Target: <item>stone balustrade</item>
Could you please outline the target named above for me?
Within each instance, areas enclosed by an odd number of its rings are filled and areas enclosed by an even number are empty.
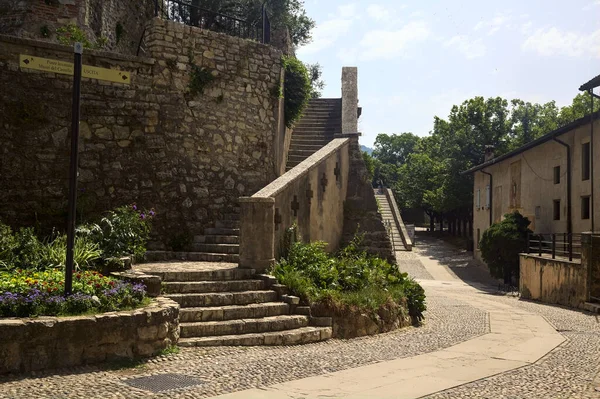
[[[304,241],[323,241],[328,243],[327,251],[335,251],[339,246],[343,235],[344,217],[344,208],[349,182],[350,156],[350,145],[352,141],[358,142],[358,134],[335,139],[297,166],[252,196],[240,198],[241,216],[240,267],[264,270],[274,263],[280,254],[283,240],[287,229],[296,223],[299,233]]]

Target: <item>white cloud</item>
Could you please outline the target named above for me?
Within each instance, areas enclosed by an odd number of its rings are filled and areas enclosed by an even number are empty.
[[[600,6],[600,0],[594,0],[587,5],[582,8],[583,11],[587,11],[592,9],[596,7],[596,6]]]
[[[555,27],[545,29],[539,29],[529,36],[522,45],[522,50],[531,51],[543,56],[567,56],[571,57],[592,56],[596,58],[600,58],[600,29],[590,33],[575,32],[563,31]]]
[[[384,7],[380,5],[376,4],[372,4],[367,7],[367,14],[372,18],[378,21],[385,21],[389,19],[389,11]]]
[[[298,51],[299,54],[306,55],[317,53],[330,47],[336,43],[339,38],[348,33],[357,16],[355,4],[347,4],[338,7],[337,15],[332,15],[329,19],[315,27],[312,33],[313,38],[312,42],[302,47]]]
[[[530,21],[525,23],[521,26],[521,32],[524,34],[530,34],[532,30],[533,22]]]
[[[486,47],[481,39],[473,39],[468,36],[464,35],[456,35],[444,43],[444,47],[452,47],[457,49],[461,53],[468,59],[473,59],[484,56],[486,52]]]
[[[431,32],[427,24],[423,21],[412,21],[397,30],[375,30],[367,32],[359,43],[360,51],[360,57],[365,60],[384,59],[390,59],[405,55],[406,50],[412,45],[417,44],[426,40],[431,36]]]
[[[484,28],[488,28],[487,35],[492,35],[498,31],[507,24],[510,19],[508,15],[502,14],[497,14],[493,19],[486,21],[482,21],[478,22],[474,28],[475,32],[483,29]]]

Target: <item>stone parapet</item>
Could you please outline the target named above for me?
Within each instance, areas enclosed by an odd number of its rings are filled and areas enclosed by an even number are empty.
[[[349,155],[348,150],[351,138],[335,139],[297,166],[267,186],[251,197],[241,199],[240,266],[264,270],[279,257],[286,230],[296,223],[303,241],[315,241],[319,240],[327,242],[329,252],[338,249],[342,235],[344,210],[343,205],[348,187],[349,163]]]
[[[179,305],[170,299],[159,297],[147,307],[130,311],[114,312],[90,316],[56,317],[41,317],[33,319],[18,319],[14,318],[0,319],[0,374],[23,372],[61,368],[121,359],[151,356],[172,345],[176,344],[179,338]]]

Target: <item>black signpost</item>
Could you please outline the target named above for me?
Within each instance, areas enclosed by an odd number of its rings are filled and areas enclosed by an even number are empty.
[[[74,73],[73,88],[72,111],[71,145],[69,179],[68,215],[67,226],[67,247],[66,258],[65,281],[65,295],[70,295],[72,292],[72,285],[74,265],[74,258],[73,254],[75,239],[75,226],[76,212],[77,190],[79,129],[80,113],[81,80],[82,70],[82,61],[83,45],[80,43],[75,43],[74,48]]]

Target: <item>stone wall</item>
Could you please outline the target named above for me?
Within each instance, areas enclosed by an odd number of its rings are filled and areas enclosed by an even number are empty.
[[[278,129],[278,97],[273,95],[281,81],[281,52],[269,46],[154,18],[147,28],[148,59],[95,51],[84,51],[84,64],[131,72],[131,85],[83,79],[79,183],[79,218],[93,217],[108,209],[135,202],[147,208],[154,207],[158,213],[153,230],[156,249],[166,248],[176,237],[200,235],[226,214],[236,212],[238,196],[250,196],[276,178],[276,148]],[[19,69],[19,53],[67,61],[72,60],[72,50],[64,46],[3,36],[0,40],[0,87],[0,118],[3,130],[0,143],[0,218],[16,227],[23,225],[63,226],[66,208],[72,76]],[[215,77],[198,95],[192,95],[188,89],[193,68],[203,68]]]
[[[0,0],[0,33],[56,43],[56,29],[71,24],[78,26],[86,35],[91,44],[95,44],[102,40],[106,40],[102,50],[109,50],[123,54],[136,55],[146,24],[154,15],[154,5],[152,1],[111,0]]]
[[[346,246],[357,234],[363,235],[362,248],[371,254],[382,258],[396,264],[396,259],[391,242],[379,211],[375,196],[358,141],[354,139],[349,145],[350,169],[347,196],[344,205],[344,215],[342,244]]]
[[[0,374],[23,372],[69,367],[127,358],[151,356],[176,343],[179,338],[179,305],[167,298],[158,298],[149,307],[132,311],[108,313],[94,316],[56,317],[41,317],[33,319],[0,319]]]
[[[575,261],[571,262],[566,259],[553,259],[527,254],[520,254],[520,292],[522,298],[537,300],[548,303],[574,307],[582,307],[587,300],[587,280],[588,274],[586,265]]]

